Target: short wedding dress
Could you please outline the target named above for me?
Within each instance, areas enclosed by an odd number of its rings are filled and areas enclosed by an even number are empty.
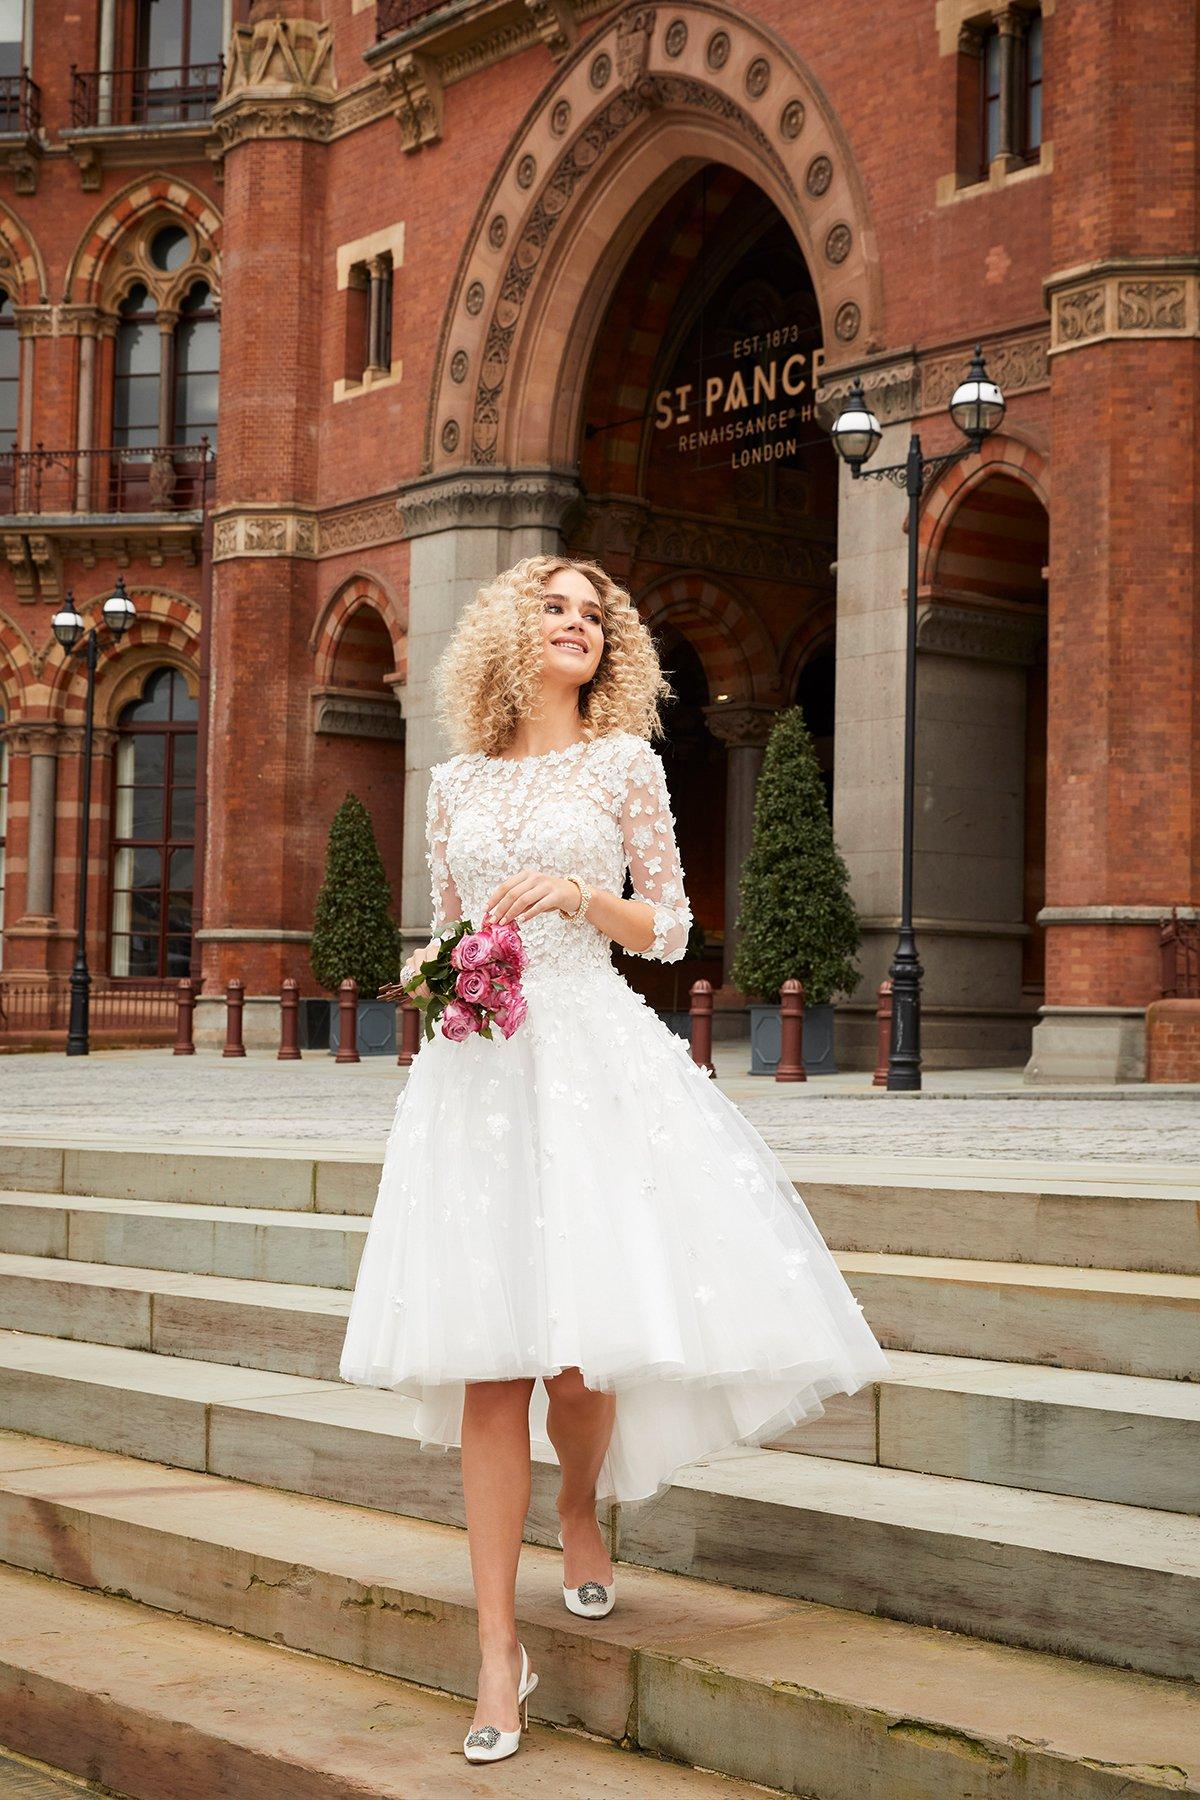
[[[509,1037],[425,1040],[398,1098],[341,1354],[342,1379],[411,1396],[422,1445],[458,1445],[466,1381],[546,1377],[577,1366],[587,1386],[616,1393],[615,1424],[596,1499],[632,1503],[659,1495],[677,1470],[725,1446],[762,1443],[825,1411],[823,1400],[889,1373],[890,1366],[807,1209],[772,1149],[614,965],[611,940],[593,925],[549,912],[524,920],[526,1021]],[[653,905],[654,937],[644,956],[670,962],[683,956],[691,920],[661,757],[645,738],[620,729],[559,750],[513,760],[461,752],[432,768],[426,809],[435,934],[464,915],[478,925],[493,888],[525,865],[623,893],[627,867],[635,897]],[[535,1382],[530,1410],[532,1440],[547,1450],[545,1387]]]

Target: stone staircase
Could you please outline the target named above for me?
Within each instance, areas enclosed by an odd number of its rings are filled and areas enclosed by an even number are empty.
[[[1200,1792],[1200,1193],[1183,1171],[1116,1180],[941,1177],[864,1181],[835,1170],[797,1183],[895,1366],[892,1379],[844,1399],[770,1449],[730,1451],[682,1473],[659,1502],[609,1521],[623,1601],[606,1621],[577,1621],[562,1608],[552,1463],[537,1463],[519,1597],[522,1635],[541,1674],[527,1741],[511,1764],[472,1771],[458,1752],[475,1673],[475,1627],[455,1455],[419,1449],[406,1401],[338,1382],[337,1363],[354,1272],[378,1182],[378,1160],[214,1151],[0,1144],[0,1712],[0,1742],[52,1762],[77,1745],[75,1771],[142,1800],[471,1794],[749,1794],[751,1784],[823,1800],[1095,1800]]]

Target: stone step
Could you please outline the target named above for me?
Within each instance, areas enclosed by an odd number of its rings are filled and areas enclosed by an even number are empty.
[[[462,1522],[457,1458],[422,1455],[412,1429],[412,1403],[382,1391],[135,1350],[0,1331],[0,1417],[16,1429],[279,1487],[449,1522]],[[1200,1385],[902,1352],[892,1352],[893,1379],[826,1402],[826,1415],[786,1434],[774,1447],[835,1459],[1189,1513],[1200,1510]]]
[[[401,1684],[471,1693],[476,1670],[476,1625],[465,1534],[454,1530],[3,1433],[0,1446],[0,1595],[0,1733],[29,1754],[45,1753],[47,1732],[102,1755],[101,1778],[137,1796],[244,1793],[271,1800],[283,1787],[192,1785],[192,1765],[172,1763],[170,1719],[211,1755],[260,1756],[265,1769],[363,1750],[377,1730],[389,1754],[377,1767],[407,1785],[370,1787],[371,1765],[355,1765],[363,1786],[330,1793],[483,1793],[455,1758],[465,1709]],[[642,1794],[709,1791],[654,1783],[698,1781],[695,1772],[646,1758],[620,1765],[597,1744],[544,1730],[544,1720],[779,1790],[837,1800],[884,1794],[934,1800],[1037,1799],[1138,1800],[1191,1790],[1200,1773],[1200,1720],[1188,1685],[912,1624],[620,1566],[617,1609],[605,1620],[579,1621],[562,1607],[560,1555],[527,1547],[518,1579],[518,1628],[541,1678],[530,1705],[531,1728],[517,1759],[480,1773],[520,1794]],[[129,1786],[132,1740],[149,1771],[169,1769],[177,1787]],[[596,1787],[581,1786],[584,1752],[595,1754]],[[623,1767],[626,1789],[610,1789],[600,1778]],[[1116,1626],[1120,1602],[1092,1595]],[[425,1750],[441,1790],[423,1787]],[[325,1795],[321,1785],[296,1785],[291,1795]],[[409,1721],[403,1741],[389,1704]]]
[[[836,1259],[884,1348],[1193,1381],[1200,1379],[1200,1276],[843,1252]],[[350,1294],[334,1288],[0,1253],[0,1327],[111,1343],[328,1379],[336,1378]]]
[[[617,1551],[626,1562],[698,1577],[702,1582],[764,1591],[1170,1675],[1200,1674],[1200,1521],[1180,1514],[828,1459],[747,1449],[722,1453],[679,1475],[653,1506],[622,1509],[611,1526]],[[176,1458],[186,1474],[291,1489],[298,1500],[318,1495],[424,1522],[461,1521],[457,1458],[420,1449],[400,1404],[388,1395],[327,1394],[289,1386],[240,1370],[228,1393],[207,1401],[202,1424],[196,1408],[199,1374],[192,1370],[178,1382],[186,1407],[166,1382],[127,1392],[125,1440],[144,1457],[155,1421],[178,1422]],[[53,1358],[31,1345],[24,1356],[32,1379],[5,1381],[6,1419],[35,1417]],[[554,1544],[554,1463],[536,1461],[527,1536],[537,1545]],[[97,1436],[123,1392],[97,1383],[74,1392],[78,1436],[86,1434],[85,1400],[97,1397]]]
[[[1200,1276],[933,1257],[838,1252],[837,1261],[881,1344],[888,1349],[911,1350],[1186,1381],[1200,1380]]]
[[[907,1174],[869,1172],[870,1158],[815,1159],[789,1154],[781,1160],[832,1249],[1200,1274],[1200,1235],[1195,1224],[1200,1187],[1187,1167],[1116,1168],[1035,1174],[1008,1172],[1003,1164],[971,1163]],[[202,1146],[122,1148],[100,1144],[72,1147],[0,1141],[0,1190],[251,1209],[279,1213],[318,1213],[370,1217],[377,1197],[382,1160],[379,1153],[308,1155],[287,1148],[234,1151]]]
[[[763,1789],[532,1722],[517,1756],[490,1767],[469,1766],[460,1751],[474,1709],[471,1703],[359,1668],[288,1650],[54,1580],[0,1569],[0,1736],[28,1754],[46,1756],[132,1800],[404,1800],[435,1800],[496,1794],[538,1800],[627,1800],[635,1792],[652,1800],[753,1800]]]

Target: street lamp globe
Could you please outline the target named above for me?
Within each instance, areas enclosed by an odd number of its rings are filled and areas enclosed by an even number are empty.
[[[856,377],[849,392],[845,405],[831,427],[831,434],[836,451],[856,475],[874,452],[882,438],[882,429],[878,420],[867,405],[860,379]]]
[[[104,618],[114,636],[119,639],[133,622],[136,616],[136,610],[126,590],[123,577],[118,576],[113,593],[105,601],[102,609]]]
[[[77,643],[85,628],[85,622],[76,609],[72,591],[68,591],[65,597],[63,607],[52,618],[52,629],[57,640],[68,652]]]
[[[985,437],[998,428],[1005,414],[1006,403],[1000,388],[987,374],[983,359],[981,346],[977,343],[967,377],[954,391],[949,404],[949,411],[958,428],[977,446]]]

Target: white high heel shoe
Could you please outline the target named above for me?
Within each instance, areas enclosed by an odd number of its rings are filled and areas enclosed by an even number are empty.
[[[537,1673],[530,1675],[527,1653],[521,1644],[521,1669],[517,1698],[521,1721],[515,1731],[505,1731],[491,1724],[472,1729],[464,1739],[463,1750],[468,1762],[479,1763],[500,1760],[515,1753],[520,1743],[522,1727],[528,1724],[527,1703],[528,1697],[538,1685],[539,1677]]]
[[[563,1587],[564,1603],[572,1613],[585,1618],[601,1618],[611,1612],[615,1603],[615,1575],[607,1585],[590,1579],[576,1588]],[[561,1530],[558,1534],[559,1545],[564,1545]]]

